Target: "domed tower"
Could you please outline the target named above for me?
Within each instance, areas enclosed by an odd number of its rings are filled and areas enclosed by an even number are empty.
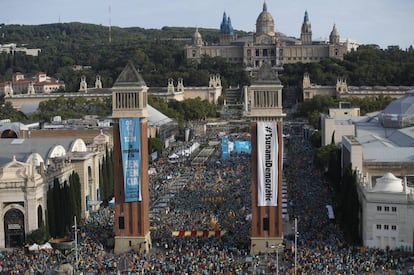
[[[198,30],[198,28],[196,28],[196,30],[193,36],[193,45],[200,47],[204,44],[203,43],[202,37]]]
[[[272,16],[267,10],[267,7],[266,0],[263,5],[263,10],[259,15],[256,22],[256,35],[258,36],[262,34],[266,34],[272,36],[274,36],[275,32],[274,33],[275,27],[274,20]]]
[[[340,41],[340,37],[338,32],[336,28],[336,25],[334,24],[333,28],[330,34],[329,42],[332,44],[338,44]]]
[[[309,20],[308,13],[309,12],[305,11],[304,19],[301,30],[301,38],[302,44],[306,44],[307,45],[312,44],[312,35],[311,24]]]

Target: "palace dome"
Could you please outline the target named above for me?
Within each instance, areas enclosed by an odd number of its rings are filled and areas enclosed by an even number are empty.
[[[275,26],[273,17],[272,16],[267,10],[267,6],[266,1],[263,5],[263,10],[259,15],[256,22],[256,35],[264,34],[273,35],[274,35]]]

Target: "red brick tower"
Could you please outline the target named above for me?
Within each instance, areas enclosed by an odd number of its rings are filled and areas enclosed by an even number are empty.
[[[282,120],[285,115],[282,111],[282,86],[277,73],[269,64],[263,64],[259,70],[251,85],[245,88],[245,115],[251,119],[251,132],[252,152],[251,156],[252,178],[251,186],[252,206],[251,253],[256,254],[260,252],[271,252],[271,246],[276,246],[282,242],[283,235],[282,228],[282,205],[281,201],[282,185],[282,164],[283,152],[282,129]]]
[[[147,92],[148,88],[141,76],[135,68],[132,63],[128,63],[117,79],[112,89],[112,99],[113,133],[114,149],[113,153],[114,163],[114,177],[115,209],[114,221],[115,241],[114,253],[119,253],[131,250],[131,249],[148,252],[151,247],[151,243],[149,217],[149,182],[148,171],[147,100]]]

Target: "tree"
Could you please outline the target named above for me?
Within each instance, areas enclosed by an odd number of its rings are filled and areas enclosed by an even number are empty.
[[[357,189],[357,177],[355,171],[352,170],[351,166],[348,166],[345,170],[340,189],[338,195],[340,214],[340,220],[341,224],[344,229],[345,235],[349,242],[360,245],[361,241],[361,235],[359,229],[360,220],[359,220],[361,208],[359,201]]]

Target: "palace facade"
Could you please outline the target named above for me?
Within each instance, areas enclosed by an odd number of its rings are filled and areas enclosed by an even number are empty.
[[[191,60],[200,61],[203,56],[218,57],[224,57],[228,62],[237,63],[243,63],[249,68],[258,68],[264,63],[268,63],[274,66],[280,66],[284,64],[303,62],[301,63],[316,62],[326,58],[335,58],[342,59],[348,50],[348,46],[346,42],[340,42],[339,32],[334,24],[329,37],[329,41],[312,41],[312,27],[306,10],[301,28],[300,38],[289,37],[279,32],[275,31],[275,22],[265,2],[263,8],[256,21],[256,31],[245,37],[238,38],[234,32],[230,17],[224,12],[220,28],[220,42],[216,45],[208,45],[203,41],[201,33],[197,29],[194,34],[192,40],[192,44],[185,47],[185,54],[187,59]]]

